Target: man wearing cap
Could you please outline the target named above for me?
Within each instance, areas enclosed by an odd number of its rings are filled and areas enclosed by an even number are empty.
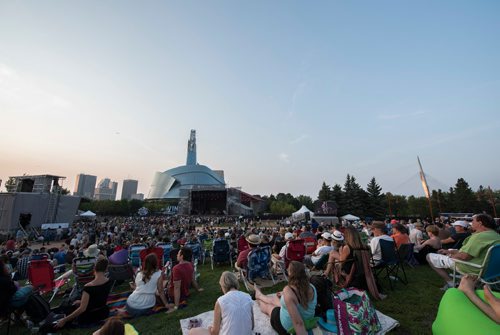
[[[496,225],[492,217],[486,214],[477,214],[473,216],[471,227],[474,233],[464,240],[462,247],[459,250],[455,249],[442,249],[435,253],[430,253],[425,257],[432,269],[445,280],[446,284],[442,289],[445,290],[453,285],[453,281],[448,274],[447,269],[453,269],[455,265],[454,259],[465,261],[479,265],[483,263],[489,248],[494,245],[500,243],[500,235],[495,231]],[[457,263],[457,269],[460,273],[469,274],[478,274],[479,270],[476,268],[465,264]]]
[[[374,236],[370,242],[370,246],[373,258],[374,264],[372,265],[377,266],[381,262],[382,258],[382,254],[380,244],[381,239],[393,242],[395,241],[392,238],[386,234],[386,226],[383,222],[379,221],[372,222],[372,229]]]
[[[259,236],[255,234],[251,234],[244,239],[248,242],[249,248],[244,250],[239,253],[236,263],[236,267],[239,269],[244,269],[247,267],[248,261],[248,255],[252,250],[256,248],[260,245],[261,241]]]
[[[321,237],[318,241],[318,245],[315,251],[310,255],[306,255],[304,259],[304,262],[306,265],[313,266],[321,259],[322,255],[327,254],[334,249],[331,245],[332,236],[329,232],[324,232],[321,236]]]
[[[456,245],[460,242],[464,241],[471,234],[466,230],[469,226],[466,221],[459,220],[452,223],[454,230],[451,231],[451,236],[441,241],[443,249],[453,248],[457,248],[457,249],[461,247],[461,245]]]

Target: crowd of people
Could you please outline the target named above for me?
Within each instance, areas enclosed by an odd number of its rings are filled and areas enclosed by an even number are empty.
[[[172,244],[177,251],[170,277],[166,278],[161,259],[153,253],[146,256],[143,265],[130,284],[132,291],[122,312],[131,317],[149,314],[156,305],[164,306],[168,313],[174,313],[189,296],[191,290],[204,291],[197,282],[193,265],[193,250],[185,246],[190,243],[203,246],[207,240],[227,240],[235,257],[236,268],[246,268],[248,253],[260,246],[271,246],[273,263],[278,264],[284,260],[291,241],[302,239],[312,240],[318,246],[300,262],[294,261],[288,263],[288,284],[274,297],[265,296],[256,286],[254,297],[263,313],[269,316],[271,326],[280,334],[287,334],[293,329],[296,334],[305,334],[310,327],[309,321],[317,314],[318,289],[309,282],[309,271],[321,271],[321,275],[331,281],[338,287],[352,286],[369,291],[376,300],[384,297],[372,271],[383,263],[381,240],[392,242],[398,250],[411,250],[402,257],[406,260],[412,259],[430,266],[445,282],[444,290],[454,286],[448,270],[455,266],[454,260],[462,260],[478,264],[482,263],[490,246],[500,243],[500,239],[495,222],[487,214],[476,214],[469,221],[437,222],[395,220],[349,223],[330,225],[288,224],[284,222],[268,225],[247,219],[224,217],[188,217],[104,218],[100,220],[78,222],[67,228],[45,236],[57,236],[58,242],[45,238],[42,244],[34,244],[19,232],[2,244],[0,251],[0,315],[5,316],[10,310],[22,308],[33,291],[33,287],[19,285],[27,279],[29,261],[47,257],[54,267],[67,274],[74,270],[74,260],[80,257],[95,258],[94,278],[83,287],[81,294],[55,311],[65,316],[57,320],[56,329],[72,325],[94,324],[108,318],[109,310],[106,303],[112,284],[106,275],[108,266],[126,264],[129,260],[130,246],[141,243],[153,247],[159,243]],[[214,304],[214,324],[206,329],[192,327],[191,334],[234,334],[236,329],[243,334],[251,334],[254,323],[251,296],[239,291],[238,279],[233,272],[223,272],[219,283],[223,294]],[[489,304],[479,303],[470,287],[471,277],[466,276],[459,288],[475,304],[498,323],[500,308],[492,297]],[[479,274],[476,268],[457,263],[458,271],[469,274]],[[239,252],[237,240],[243,237],[249,248]]]

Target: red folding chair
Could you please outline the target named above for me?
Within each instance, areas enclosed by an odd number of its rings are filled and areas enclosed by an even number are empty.
[[[53,267],[48,259],[43,259],[41,260],[33,260],[29,262],[28,269],[28,277],[29,281],[34,288],[36,290],[41,294],[45,294],[49,292],[53,292],[53,293],[49,301],[49,304],[51,302],[60,288],[61,287],[66,284],[67,280],[63,278],[55,280],[54,271]]]
[[[144,269],[144,264],[146,256],[147,256],[152,253],[156,254],[159,264],[160,267],[163,267],[164,249],[160,247],[150,247],[140,251],[139,255],[141,264],[141,268]]]
[[[316,250],[317,246],[317,240],[313,237],[307,237],[303,238],[306,249],[306,254],[310,255],[311,254]]]
[[[249,249],[249,246],[244,235],[242,235],[238,238],[237,243],[238,254],[243,251]]]

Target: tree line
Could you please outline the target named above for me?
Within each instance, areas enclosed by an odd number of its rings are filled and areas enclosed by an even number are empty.
[[[363,218],[383,219],[389,217],[415,217],[426,218],[431,217],[427,198],[423,196],[419,197],[393,194],[389,192],[384,193],[374,176],[364,190],[354,176],[348,174],[344,185],[336,184],[331,186],[323,182],[319,190],[317,198],[313,200],[310,196],[304,195],[293,196],[289,193],[281,193],[261,197],[265,204],[261,213],[256,214],[270,213],[276,215],[288,216],[299,209],[303,205],[314,211],[316,201],[330,201],[336,204],[339,216],[350,214]],[[432,216],[436,217],[439,213],[451,212],[458,213],[470,212],[475,213],[485,212],[493,216],[500,212],[500,190],[493,190],[480,186],[475,192],[463,178],[459,178],[454,186],[445,191],[438,189],[431,192],[430,201],[433,209]],[[160,212],[169,205],[175,205],[172,200],[146,201],[137,200],[101,201],[82,199],[80,210],[90,210],[101,215],[108,215],[123,216],[136,215],[139,208],[146,207],[151,214]],[[496,213],[492,207],[495,205]]]

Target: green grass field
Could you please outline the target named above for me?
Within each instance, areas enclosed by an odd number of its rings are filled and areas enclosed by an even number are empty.
[[[375,303],[376,308],[385,314],[399,321],[400,326],[391,332],[391,334],[431,334],[431,326],[437,312],[438,305],[443,293],[439,288],[442,284],[438,276],[427,266],[420,266],[413,269],[406,268],[409,284],[396,283],[394,291],[391,291],[387,282],[382,282],[383,290],[388,296],[385,300]],[[181,334],[179,320],[185,318],[193,316],[212,309],[217,297],[222,294],[218,282],[221,272],[230,268],[218,266],[212,271],[209,264],[199,266],[200,276],[200,284],[205,290],[199,293],[193,292],[189,300],[187,308],[173,312],[172,314],[160,313],[150,316],[137,318],[129,321],[141,334],[148,335],[176,335]],[[62,335],[76,335],[91,334],[95,329],[69,329],[61,332]],[[29,334],[28,330],[18,326],[11,328],[11,334]],[[279,290],[285,285],[281,283],[271,288],[262,290],[266,293],[271,293]],[[5,326],[0,331],[3,335]]]

